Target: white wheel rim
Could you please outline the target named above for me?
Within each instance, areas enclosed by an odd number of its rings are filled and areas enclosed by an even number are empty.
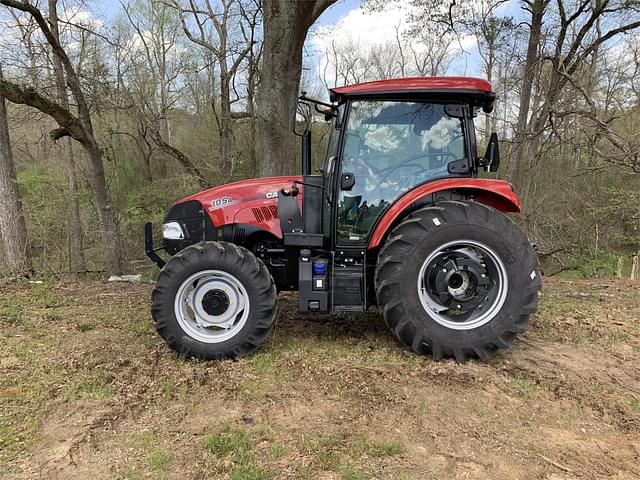
[[[248,318],[250,309],[249,295],[240,281],[234,276],[226,272],[218,270],[206,270],[196,273],[187,278],[179,287],[174,300],[174,310],[177,322],[186,334],[196,340],[206,343],[218,343],[226,341],[234,337],[242,330]]]
[[[490,322],[500,311],[506,300],[508,292],[508,278],[506,269],[501,259],[494,250],[482,243],[472,240],[456,240],[442,245],[434,250],[424,261],[419,271],[417,282],[418,295],[423,308],[429,317],[441,325],[454,330],[469,330],[477,328]],[[477,262],[475,270],[457,269],[449,278],[458,273],[455,284],[446,283],[447,291],[439,291],[441,297],[434,295],[433,289],[429,287],[433,277],[432,269],[440,265],[439,260],[457,257],[471,263]],[[464,302],[456,298],[466,298],[468,291],[479,280],[486,283],[487,295],[484,296],[483,290],[475,297],[468,310],[464,310]],[[448,294],[451,298],[453,305],[446,305],[440,300]],[[479,305],[473,305],[479,300]]]

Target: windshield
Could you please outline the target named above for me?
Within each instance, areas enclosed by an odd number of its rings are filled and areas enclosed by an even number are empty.
[[[341,244],[364,242],[376,220],[389,205],[406,191],[428,180],[449,176],[447,164],[467,157],[463,132],[463,120],[448,115],[444,104],[417,102],[364,100],[352,102],[346,127],[341,169],[342,173],[353,173],[356,183],[350,191],[340,192],[338,204],[338,239]]]

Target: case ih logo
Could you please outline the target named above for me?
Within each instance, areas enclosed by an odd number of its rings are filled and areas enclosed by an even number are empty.
[[[233,201],[231,197],[225,197],[216,198],[212,200],[210,204],[209,211],[212,211],[219,208],[230,205],[234,202]]]
[[[277,198],[278,196],[278,191],[273,191],[275,192],[269,192],[266,194],[266,198],[269,199]]]

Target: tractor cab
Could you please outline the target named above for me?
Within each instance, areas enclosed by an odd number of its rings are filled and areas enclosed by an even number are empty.
[[[461,362],[473,357],[485,359],[498,349],[509,348],[516,334],[524,331],[537,306],[540,283],[536,256],[523,231],[503,213],[520,211],[520,201],[507,181],[477,178],[480,170],[497,171],[500,160],[496,134],[491,134],[485,155],[479,157],[473,121],[479,109],[491,112],[495,96],[490,84],[484,80],[459,77],[391,79],[331,89],[329,103],[300,96],[294,132],[302,138],[302,176],[247,179],[215,187],[175,202],[163,222],[163,249],[174,257],[165,262],[153,246],[151,223],[145,227],[146,253],[161,268],[153,293],[152,313],[156,328],[170,347],[185,357],[216,359],[249,355],[262,344],[274,325],[278,290],[298,290],[299,312],[361,311],[376,305],[397,339],[417,353],[431,355],[436,359],[452,357]],[[330,122],[330,137],[322,167],[312,172],[311,145],[312,115],[315,111]]]
[[[282,189],[278,198],[278,209],[284,244],[299,258],[289,257],[289,263],[298,262],[299,311],[362,310],[375,302],[373,273],[379,248],[371,244],[372,236],[392,205],[409,192],[433,182],[475,178],[481,168],[497,171],[499,160],[496,136],[492,135],[486,157],[478,157],[473,119],[481,107],[487,113],[492,110],[495,95],[487,81],[465,78],[421,78],[373,82],[331,90],[331,104],[312,99],[304,94],[300,97],[295,121],[302,145],[302,181],[295,180],[289,188]],[[316,173],[311,173],[311,123],[314,110],[330,122],[330,139],[322,168]],[[402,215],[434,200],[432,194],[407,205]],[[439,195],[452,199],[456,190],[447,190]]]

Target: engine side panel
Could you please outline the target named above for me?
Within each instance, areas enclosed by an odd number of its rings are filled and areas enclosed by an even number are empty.
[[[289,188],[294,180],[301,181],[301,177],[295,176],[253,179],[230,183],[201,192],[181,200],[177,204],[195,200],[200,202],[215,227],[219,228],[231,224],[250,224],[254,225],[278,238],[283,238],[277,214],[277,195],[281,188]],[[302,199],[302,193],[298,199],[301,205]]]

